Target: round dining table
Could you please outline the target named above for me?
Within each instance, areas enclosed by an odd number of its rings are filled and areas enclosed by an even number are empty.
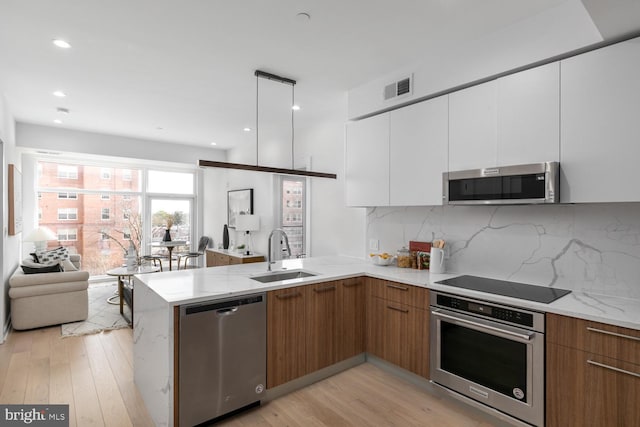
[[[152,242],[150,245],[153,247],[161,247],[166,248],[168,252],[169,268],[170,272],[172,269],[172,254],[175,247],[182,246],[188,246],[189,242],[182,240],[174,240],[172,241],[166,241]]]

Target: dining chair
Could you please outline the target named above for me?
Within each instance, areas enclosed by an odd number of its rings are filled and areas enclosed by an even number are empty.
[[[197,252],[184,252],[176,254],[178,261],[178,271],[180,268],[180,264],[182,259],[184,258],[184,265],[183,269],[187,269],[188,260],[192,258],[198,258],[199,256],[203,256],[208,245],[210,240],[210,238],[206,236],[202,236],[199,240]]]

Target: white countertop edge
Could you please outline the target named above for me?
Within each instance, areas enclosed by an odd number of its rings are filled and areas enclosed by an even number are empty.
[[[364,276],[407,284],[448,293],[542,312],[558,314],[640,330],[640,300],[575,291],[549,304],[541,303],[438,284],[434,282],[464,274],[464,273],[432,275],[426,270],[407,269],[390,266],[377,266],[358,258],[340,257],[320,257],[279,262],[271,268],[275,271],[282,271],[283,264],[287,269],[283,271],[298,269],[318,273],[317,276],[270,283],[262,283],[250,279],[251,276],[267,273],[266,262],[138,275],[134,276],[135,280],[143,283],[171,306],[195,303],[265,292],[297,286]],[[200,292],[192,290],[200,283],[209,280],[217,280],[221,287],[233,288],[218,292],[205,288]]]

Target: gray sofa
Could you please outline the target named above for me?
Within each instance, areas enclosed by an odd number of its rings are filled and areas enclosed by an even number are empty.
[[[25,274],[19,266],[9,280],[9,296],[11,300],[11,316],[13,328],[17,330],[29,329],[83,320],[88,317],[88,285],[89,273],[81,270],[81,255],[70,255],[70,260],[78,270],[61,272],[30,274]]]

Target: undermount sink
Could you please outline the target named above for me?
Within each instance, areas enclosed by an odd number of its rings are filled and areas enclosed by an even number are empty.
[[[316,276],[317,274],[301,270],[291,270],[293,271],[276,272],[268,273],[263,275],[250,277],[252,279],[264,283],[268,283],[280,281],[310,277]]]

